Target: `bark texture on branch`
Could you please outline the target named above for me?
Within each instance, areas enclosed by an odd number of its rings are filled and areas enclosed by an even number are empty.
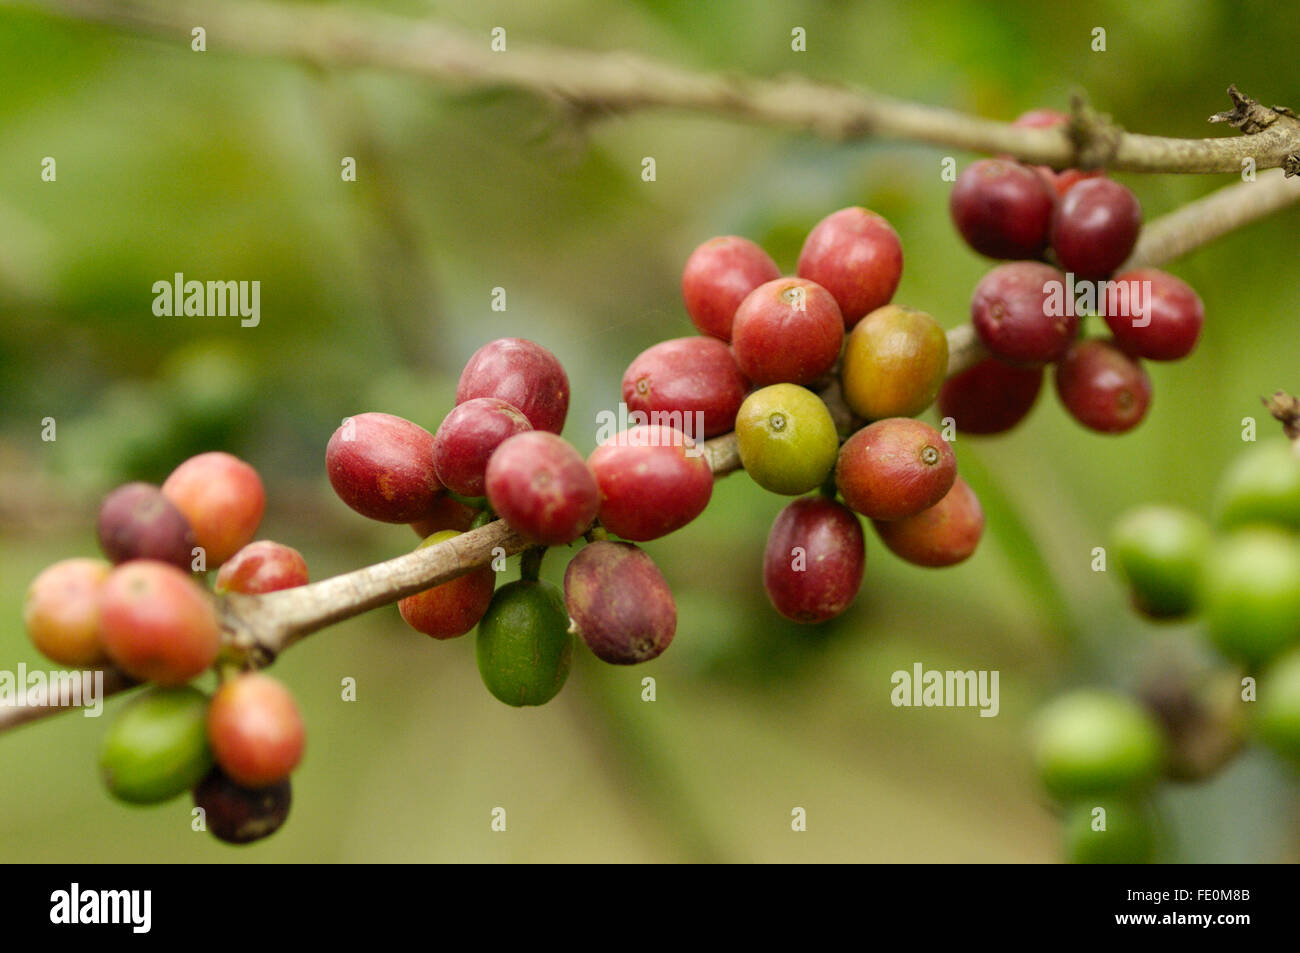
[[[626,52],[599,52],[508,40],[505,51],[494,52],[488,32],[475,33],[437,22],[336,7],[270,3],[263,0],[225,0],[221,3],[169,0],[0,0],[0,5],[37,8],[60,16],[153,34],[188,49],[193,27],[204,27],[210,53],[237,52],[296,60],[324,69],[377,69],[405,73],[462,88],[513,87],[553,99],[588,117],[656,108],[686,110],[800,129],[831,139],[891,138],[991,154],[1005,153],[1036,164],[1107,168],[1138,172],[1239,173],[1246,158],[1259,169],[1296,167],[1300,160],[1300,122],[1290,110],[1263,107],[1231,89],[1235,109],[1212,118],[1237,126],[1246,136],[1216,139],[1176,139],[1130,133],[1078,102],[1069,129],[1025,129],[947,109],[904,101],[865,89],[809,80],[799,77],[759,78],[693,71]]]

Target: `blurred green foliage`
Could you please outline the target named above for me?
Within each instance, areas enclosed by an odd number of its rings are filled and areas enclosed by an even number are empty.
[[[434,428],[449,408],[459,367],[479,344],[503,334],[534,338],[561,356],[575,386],[566,436],[585,452],[593,446],[596,411],[615,406],[623,367],[648,344],[691,332],[676,286],[685,255],[711,234],[748,234],[791,269],[806,229],[835,207],[862,203],[890,217],[903,239],[908,265],[897,298],[957,326],[986,266],[950,228],[940,149],[882,142],[841,144],[709,117],[663,113],[604,118],[582,127],[522,93],[450,91],[372,71],[336,74],[166,42],[0,10],[0,392],[0,448],[8,483],[70,518],[0,524],[0,665],[40,664],[18,621],[25,584],[48,561],[93,551],[92,512],[97,496],[125,478],[157,479],[197,449],[228,448],[258,465],[270,488],[266,535],[302,549],[316,579],[407,550],[416,541],[405,527],[367,526],[332,497],[322,469],[325,441],[344,415],[384,409]],[[4,790],[0,860],[213,860],[1056,860],[1063,835],[1029,775],[1024,723],[1037,704],[1067,684],[1131,684],[1141,670],[1187,648],[1190,630],[1150,627],[1127,612],[1119,585],[1088,565],[1119,511],[1158,498],[1206,511],[1214,478],[1241,447],[1242,418],[1264,419],[1259,394],[1300,386],[1294,208],[1201,250],[1170,268],[1198,288],[1207,306],[1206,334],[1190,361],[1149,367],[1156,394],[1148,421],[1122,439],[1090,435],[1069,422],[1048,391],[1027,425],[1003,439],[957,441],[958,462],[989,511],[988,537],[971,562],[943,573],[902,566],[871,541],[866,586],[850,614],[818,630],[783,623],[766,605],[759,577],[765,530],[782,503],[739,475],[720,481],[710,511],[681,533],[648,546],[677,593],[681,623],[672,651],[646,667],[616,670],[581,656],[564,694],[542,710],[508,710],[480,686],[469,639],[436,645],[404,628],[394,608],[376,612],[309,639],[275,665],[300,698],[310,735],[289,824],[266,843],[236,851],[190,831],[188,801],[143,811],[111,803],[95,777],[95,752],[107,724],[66,715],[0,738]],[[1089,4],[626,2],[405,2],[370,5],[486,30],[505,23],[512,40],[641,51],[685,66],[769,75],[792,71],[1006,119],[1034,106],[1064,107],[1077,87],[1129,129],[1200,137],[1230,82],[1268,103],[1285,100],[1300,23],[1271,4],[1162,0]],[[1210,785],[1170,790],[1160,800],[1178,860],[1295,860],[1295,790],[1271,759],[1252,753]],[[919,660],[929,669],[1000,669],[1002,713],[890,707],[890,674]],[[261,321],[152,315],[152,283],[173,276],[261,281]],[[1127,176],[1151,218],[1223,183],[1210,176]],[[508,808],[508,833],[488,830],[492,807]],[[807,53],[790,52],[791,27],[807,29]],[[642,676],[658,679],[657,702],[640,701]],[[41,182],[42,157],[56,157],[58,182]],[[794,806],[808,810],[807,833],[789,829]],[[357,679],[358,701],[339,700],[343,677]],[[639,178],[644,155],[657,158],[657,182]],[[358,181],[341,181],[342,157],[356,157]],[[492,288],[507,288],[508,310],[491,311]],[[1107,52],[1090,50],[1093,27],[1107,29]],[[40,441],[44,417],[58,421],[58,441]],[[558,582],[564,560],[553,554],[545,572]]]

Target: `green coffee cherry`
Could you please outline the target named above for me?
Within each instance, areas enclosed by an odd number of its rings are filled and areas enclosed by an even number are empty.
[[[1238,457],[1225,473],[1219,484],[1215,508],[1216,522],[1220,528],[1229,529],[1256,523],[1275,524],[1289,529],[1300,530],[1300,464],[1288,443],[1270,442],[1255,447]]]
[[[1210,545],[1210,531],[1208,525],[1198,517],[1184,510],[1167,506],[1145,506],[1127,513],[1117,524],[1113,532],[1115,563],[1131,590],[1134,604],[1142,612],[1156,618],[1175,618],[1184,616],[1195,610],[1203,562]]]
[[[1155,720],[1137,703],[1123,696],[1098,690],[1081,690],[1056,699],[1040,712],[1036,725],[1034,744],[1035,760],[1042,780],[1049,793],[1062,800],[1099,795],[1111,795],[1139,789],[1153,781],[1163,766],[1165,756],[1163,735]]]
[[[1300,650],[1293,650],[1275,662],[1260,679],[1253,723],[1254,731],[1266,745],[1300,768]]]
[[[1205,622],[1210,639],[1226,657],[1254,666],[1266,661],[1300,640],[1300,546],[1293,537],[1274,529],[1256,527],[1242,530],[1215,545],[1207,557],[1202,586]]]
[[[512,706],[541,705],[552,699],[562,688],[569,674],[575,640],[569,629],[569,618],[561,591],[551,583],[522,579],[498,589],[479,625],[477,640],[477,662],[484,684],[496,698]]]
[[[829,410],[817,395],[800,386],[784,383],[761,388],[746,397],[737,415],[735,427],[740,458],[746,471],[757,484],[773,492],[788,495],[797,495],[816,489],[827,479],[835,463],[839,447],[838,435]]]
[[[121,800],[137,805],[163,802],[188,791],[204,777],[213,764],[206,733],[206,717],[209,699],[204,693],[189,685],[175,688],[148,688],[122,709],[110,727],[102,748],[100,760],[101,774],[110,793]]]
[[[1063,825],[1066,861],[1078,864],[1133,864],[1150,862],[1156,846],[1156,819],[1149,806],[1137,799],[1102,799],[1075,802],[1066,809]]]

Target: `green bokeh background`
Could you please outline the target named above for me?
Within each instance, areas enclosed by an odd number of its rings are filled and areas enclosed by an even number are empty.
[[[519,92],[459,92],[380,72],[331,73],[189,46],[0,9],[0,474],[0,667],[42,664],[21,630],[25,585],[49,561],[94,552],[93,513],[100,494],[128,477],[159,479],[189,453],[223,447],[255,463],[269,486],[264,535],[300,548],[317,579],[411,549],[409,529],[366,523],[333,497],[323,472],[324,443],[342,416],[381,409],[435,428],[449,408],[459,367],[480,343],[507,334],[539,340],[565,362],[575,391],[566,436],[585,452],[594,445],[596,412],[616,406],[623,367],[655,340],[691,333],[677,290],[681,264],[698,241],[723,232],[755,237],[789,270],[807,229],[832,209],[862,203],[888,216],[903,238],[907,265],[897,299],[957,326],[986,267],[950,228],[940,149],[893,143],[836,144],[745,123],[663,112],[602,119],[584,126]],[[985,500],[989,532],[973,560],[942,573],[902,565],[870,539],[866,585],[850,613],[821,629],[782,623],[767,605],[759,577],[765,530],[783,503],[738,474],[720,482],[708,512],[677,535],[647,545],[676,592],[681,623],[671,652],[635,670],[603,666],[582,651],[565,692],[544,709],[512,711],[481,688],[469,639],[437,644],[408,630],[389,607],[309,638],[274,666],[299,697],[310,735],[289,824],[266,843],[236,850],[190,830],[188,801],[145,810],[111,803],[94,768],[104,722],[66,714],[0,738],[0,861],[856,860],[1055,861],[1061,832],[1031,779],[1024,731],[1035,706],[1071,684],[1127,686],[1193,644],[1195,627],[1155,628],[1130,615],[1116,580],[1088,565],[1115,517],[1129,505],[1159,498],[1206,510],[1219,471],[1240,449],[1243,417],[1272,437],[1259,395],[1300,385],[1295,208],[1219,241],[1170,267],[1202,293],[1208,325],[1189,361],[1149,367],[1156,398],[1146,423],[1122,439],[1091,435],[1069,422],[1049,391],[1027,424],[1005,438],[956,441],[960,468]],[[1204,124],[1231,82],[1266,102],[1289,101],[1300,23],[1270,3],[1166,2],[1088,4],[627,2],[451,3],[412,1],[360,5],[441,18],[482,33],[504,24],[511,40],[638,51],[686,66],[770,75],[791,71],[1005,119],[1034,106],[1065,107],[1076,87],[1128,128],[1180,137],[1223,133]],[[1162,792],[1168,857],[1187,861],[1297,859],[1296,786],[1269,756],[1251,751],[1212,783]],[[891,707],[889,674],[919,662],[932,669],[1000,670],[1001,713]],[[261,326],[244,330],[234,318],[154,317],[151,285],[179,271],[192,278],[261,281]],[[1224,176],[1125,176],[1152,218],[1225,182]],[[790,51],[791,27],[807,28],[808,52]],[[357,158],[358,182],[340,181],[341,157]],[[57,183],[40,181],[42,157],[57,158]],[[640,701],[643,676],[657,678],[657,702]],[[507,833],[489,830],[495,806],[507,808]],[[656,157],[657,181],[641,181],[641,157]],[[793,807],[807,809],[807,832],[791,832]],[[507,289],[508,310],[490,310],[494,287]],[[1107,52],[1090,50],[1095,26],[1107,30]],[[44,417],[57,420],[57,441],[40,440]],[[356,702],[339,697],[346,677],[357,680]],[[558,580],[564,560],[553,553],[544,574]]]

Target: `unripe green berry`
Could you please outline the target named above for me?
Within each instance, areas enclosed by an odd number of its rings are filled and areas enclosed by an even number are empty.
[[[1164,741],[1159,727],[1145,709],[1129,698],[1101,690],[1080,690],[1055,700],[1040,712],[1036,724],[1034,754],[1040,776],[1049,793],[1062,800],[1088,796],[1115,794],[1141,788],[1155,779],[1164,763]]]
[[[569,618],[560,589],[547,582],[520,579],[497,590],[486,613],[479,624],[476,647],[478,667],[485,685],[496,698],[512,706],[541,705],[552,699],[561,690],[569,674],[575,640],[569,629]]]
[[[1265,744],[1300,769],[1300,650],[1293,650],[1275,662],[1262,676],[1258,685],[1258,700],[1255,707],[1253,725],[1255,732]]]
[[[122,801],[138,804],[150,804],[166,801],[189,790],[205,776],[213,763],[206,733],[207,695],[190,685],[174,688],[148,688],[120,711],[106,735],[100,757],[101,774],[110,793]]]
[[[1216,522],[1221,529],[1228,529],[1256,523],[1276,524],[1287,528],[1300,530],[1300,464],[1288,443],[1268,442],[1253,448],[1239,456],[1224,474],[1218,488],[1215,510]]]
[[[1204,559],[1210,544],[1209,526],[1198,517],[1184,510],[1167,506],[1145,506],[1127,513],[1113,529],[1115,563],[1131,590],[1134,604],[1141,611],[1155,618],[1174,618],[1187,615],[1196,607],[1199,583]]]
[[[1238,532],[1215,545],[1207,557],[1202,586],[1205,622],[1210,639],[1226,657],[1253,665],[1264,662],[1300,640],[1300,546],[1293,537],[1275,529],[1252,527]]]
[[[1066,809],[1063,825],[1066,861],[1078,864],[1134,864],[1150,862],[1156,843],[1156,819],[1148,806],[1139,800],[1131,799],[1080,800]]]
[[[736,420],[736,430],[739,454],[745,470],[756,483],[773,492],[788,495],[797,495],[816,489],[824,482],[834,466],[839,448],[838,435],[830,412],[818,396],[805,388],[782,382],[752,392],[742,404]]]

